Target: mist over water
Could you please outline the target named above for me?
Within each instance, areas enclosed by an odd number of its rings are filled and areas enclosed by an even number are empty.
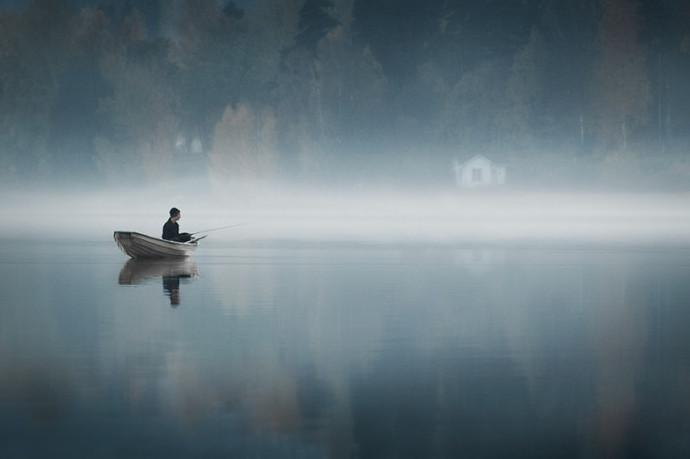
[[[135,231],[158,237],[171,207],[181,208],[180,231],[208,234],[208,241],[260,242],[292,240],[305,242],[418,243],[539,244],[686,244],[690,238],[690,193],[621,193],[509,192],[471,193],[456,191],[399,191],[383,190],[291,189],[271,188],[192,191],[202,188],[188,181],[171,186],[51,192],[8,190],[0,207],[5,217],[0,224],[0,231],[11,237],[57,237],[78,236],[93,240],[111,236],[114,230]]]

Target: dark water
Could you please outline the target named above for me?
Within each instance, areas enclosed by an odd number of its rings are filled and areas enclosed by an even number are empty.
[[[690,248],[665,246],[623,247],[488,247],[293,243],[237,244],[207,241],[187,263],[140,263],[127,260],[108,237],[101,240],[39,241],[3,240],[0,251],[0,457],[295,457],[300,458],[587,457],[690,457]]]

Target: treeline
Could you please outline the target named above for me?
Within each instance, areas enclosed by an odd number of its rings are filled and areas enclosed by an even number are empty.
[[[129,183],[172,178],[196,172],[216,182],[292,180],[345,181],[353,184],[386,181],[429,183],[450,179],[450,161],[481,153],[508,164],[513,182],[616,181],[681,187],[690,176],[688,134],[690,126],[690,8],[668,0],[527,0],[523,1],[303,0],[262,0],[246,11],[231,2],[209,0],[131,1],[98,8],[77,1],[35,0],[23,10],[0,10],[0,173],[4,182],[57,178]]]

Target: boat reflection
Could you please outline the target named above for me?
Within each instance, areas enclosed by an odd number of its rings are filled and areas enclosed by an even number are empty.
[[[198,271],[195,263],[189,257],[184,259],[166,260],[145,260],[131,259],[126,262],[121,269],[119,274],[118,281],[120,285],[137,285],[151,279],[162,278],[164,294],[169,298],[171,306],[176,306],[180,304],[180,278],[192,278],[198,275]]]

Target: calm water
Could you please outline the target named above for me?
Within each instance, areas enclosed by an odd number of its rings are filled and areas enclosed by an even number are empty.
[[[296,457],[300,458],[563,457],[690,457],[690,248],[662,246],[514,247],[278,243],[244,244],[208,240],[187,263],[146,263],[129,261],[108,238],[62,241],[2,240],[0,255],[0,457]]]

